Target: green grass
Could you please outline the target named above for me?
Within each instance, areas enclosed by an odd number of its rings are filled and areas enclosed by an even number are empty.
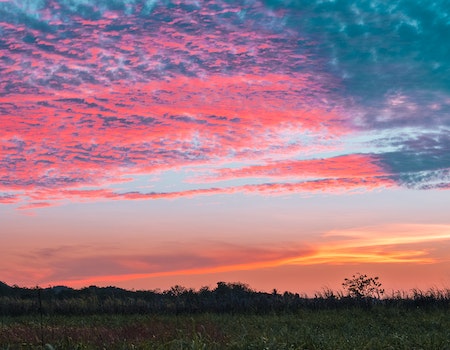
[[[335,310],[301,311],[295,314],[269,315],[231,315],[227,314],[171,315],[130,315],[64,316],[44,317],[42,331],[39,317],[9,317],[3,318],[0,331],[0,349],[41,349],[41,335],[49,349],[227,349],[310,349],[423,349],[450,350],[450,314],[448,309],[412,310],[393,308],[377,307],[370,310],[356,308]]]

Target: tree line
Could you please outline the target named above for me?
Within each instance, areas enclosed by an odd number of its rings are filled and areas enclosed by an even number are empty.
[[[384,291],[377,279],[367,282],[370,277],[358,275],[344,281],[344,292],[334,292],[328,288],[316,293],[314,297],[287,292],[279,293],[274,289],[271,293],[255,291],[245,284],[239,282],[235,283],[218,282],[215,288],[203,287],[198,290],[190,289],[177,285],[165,291],[132,291],[114,287],[103,287],[91,286],[79,289],[75,289],[63,286],[27,288],[12,286],[0,282],[0,313],[4,316],[14,316],[35,314],[48,315],[129,314],[162,314],[205,313],[290,313],[305,309],[322,309],[359,307],[369,309],[377,305],[410,308],[450,307],[450,290],[441,290],[433,289],[426,291],[414,290],[410,293],[398,292],[388,297],[379,298]],[[358,281],[363,283],[358,285]]]

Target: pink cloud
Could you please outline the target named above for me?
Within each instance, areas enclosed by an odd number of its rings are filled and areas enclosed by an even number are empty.
[[[8,61],[0,60],[3,78],[0,82],[1,129],[0,134],[0,190],[9,195],[14,191],[21,191],[20,199],[23,208],[67,198],[74,200],[93,198],[114,199],[163,198],[243,191],[261,193],[311,190],[322,187],[319,182],[303,183],[311,177],[337,178],[333,186],[352,187],[350,177],[362,178],[364,170],[368,177],[383,175],[370,158],[366,170],[357,167],[358,157],[306,162],[286,161],[272,164],[282,169],[272,170],[266,160],[283,158],[299,152],[328,148],[351,131],[334,92],[341,82],[323,69],[321,63],[312,61],[306,48],[300,52],[297,43],[298,37],[289,32],[269,29],[257,24],[238,20],[239,4],[221,3],[217,10],[199,7],[187,13],[181,6],[170,9],[157,6],[153,15],[145,19],[133,14],[123,16],[107,10],[99,20],[90,20],[71,15],[62,22],[59,15],[46,7],[40,15],[52,26],[56,25],[62,30],[44,31],[1,22],[3,46],[0,52]],[[234,161],[251,162],[258,165],[237,170],[223,169],[202,180],[264,176],[278,171],[277,177],[287,176],[290,168],[295,170],[295,183],[239,186],[150,194],[133,193],[118,194],[106,189],[112,184],[128,181],[129,174],[146,175],[167,170],[177,171],[197,165],[207,168]],[[282,13],[267,10],[257,4],[246,9],[275,23],[282,22]],[[237,17],[235,21],[222,23],[217,16],[224,13]],[[85,186],[96,188],[94,192],[76,195],[76,191]],[[343,168],[349,165],[355,172],[354,176]],[[172,18],[168,23],[157,19],[165,16]],[[197,28],[194,32],[184,29],[190,26]],[[65,35],[65,26],[70,29],[70,36]],[[298,136],[308,134],[308,140]]]
[[[25,210],[32,209],[43,208],[53,206],[55,205],[55,203],[43,202],[32,202],[30,203],[29,203],[19,206],[18,209]]]
[[[5,194],[7,195],[0,195],[0,203],[7,204],[12,204],[17,202],[20,200],[19,196],[15,195]]]
[[[26,190],[30,196],[36,188],[68,188],[114,181],[130,173],[150,173],[163,169],[178,168],[195,164],[212,164],[228,159],[232,153],[234,159],[256,158],[261,154],[289,152],[305,146],[285,142],[283,131],[286,123],[291,128],[298,126],[312,131],[320,129],[329,124],[330,138],[345,131],[344,126],[332,125],[336,115],[318,110],[305,111],[285,108],[282,96],[272,98],[273,106],[260,106],[258,100],[246,102],[240,105],[235,103],[246,89],[258,95],[263,84],[265,91],[270,91],[271,87],[288,90],[289,86],[277,87],[277,84],[284,84],[281,76],[256,77],[246,76],[204,81],[192,79],[188,81],[183,78],[160,84],[163,91],[173,91],[166,96],[164,102],[157,101],[149,92],[155,88],[148,84],[137,86],[135,91],[125,91],[117,97],[115,93],[99,94],[98,98],[79,99],[76,94],[63,93],[56,97],[31,96],[21,97],[11,106],[2,98],[8,112],[4,117],[1,145],[5,151],[0,158],[0,187],[9,190]],[[148,92],[139,96],[141,89]],[[211,102],[204,104],[204,98]],[[118,85],[117,92],[121,91]]]
[[[259,165],[237,168],[223,168],[211,171],[211,175],[196,178],[197,181],[219,181],[237,178],[249,178],[253,177],[272,178],[298,178],[302,179],[315,178],[367,178],[379,176],[387,176],[386,171],[380,166],[381,162],[375,155],[351,154],[330,158],[302,160],[295,160],[273,161],[264,165]]]
[[[118,193],[111,190],[73,190],[51,191],[50,198],[57,199],[88,200],[141,200],[172,199],[205,195],[228,194],[238,193],[279,195],[296,193],[301,194],[307,194],[319,192],[336,193],[373,190],[374,189],[395,186],[395,182],[388,178],[380,176],[381,177],[361,178],[345,178],[318,180],[299,182],[286,182],[258,184],[253,184],[238,186],[218,187],[169,192],[154,192],[146,193],[136,192]]]

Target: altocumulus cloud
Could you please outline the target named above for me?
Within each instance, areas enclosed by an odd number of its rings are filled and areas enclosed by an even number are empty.
[[[0,202],[30,208],[53,204],[64,199],[151,199],[206,194],[247,192],[270,193],[337,192],[397,185],[424,189],[447,188],[449,184],[450,78],[448,9],[443,1],[332,1],[120,1],[42,0],[42,1],[0,1]],[[189,179],[189,190],[182,186],[173,192],[145,192],[133,184],[133,176],[201,168],[201,174]],[[122,183],[126,190],[119,193],[111,186]],[[224,185],[223,180],[240,182]]]

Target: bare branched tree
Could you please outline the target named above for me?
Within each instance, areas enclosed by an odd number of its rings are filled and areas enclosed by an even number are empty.
[[[342,284],[348,295],[348,296],[361,299],[362,298],[380,298],[384,293],[381,282],[379,282],[379,277],[369,277],[365,274],[356,273],[350,278],[345,278]]]

